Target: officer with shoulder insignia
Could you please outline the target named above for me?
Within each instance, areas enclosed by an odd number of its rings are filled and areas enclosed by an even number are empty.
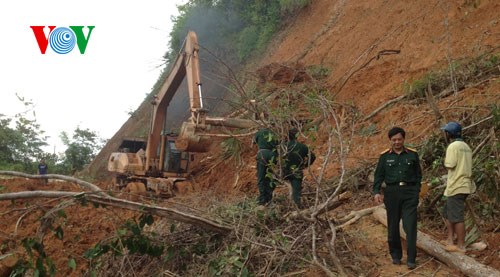
[[[402,218],[403,228],[406,234],[407,246],[407,265],[410,270],[416,268],[417,214],[417,208],[419,201],[419,195],[422,177],[421,169],[417,150],[404,146],[405,132],[401,127],[394,127],[387,133],[392,147],[381,153],[375,173],[373,189],[374,201],[378,204],[384,203],[387,211],[388,235],[388,245],[393,264],[400,264],[402,257],[402,248],[399,227],[399,223]],[[384,181],[386,185],[383,195],[381,193],[381,186]]]

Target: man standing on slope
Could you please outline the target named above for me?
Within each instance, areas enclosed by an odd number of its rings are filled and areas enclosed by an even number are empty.
[[[472,152],[469,146],[463,140],[461,135],[462,127],[457,122],[450,122],[441,128],[445,133],[447,142],[451,142],[447,148],[444,164],[448,171],[446,188],[444,194],[447,198],[443,210],[448,233],[447,242],[445,249],[450,252],[466,253],[465,242],[465,233],[466,233],[464,221],[465,201],[468,195],[475,192],[476,188],[472,178]],[[453,240],[455,234],[457,238],[457,245],[454,245]]]
[[[402,220],[407,242],[407,265],[410,270],[416,268],[417,214],[417,208],[419,200],[419,195],[422,177],[418,154],[415,150],[404,146],[405,132],[402,128],[394,127],[387,133],[392,147],[381,153],[375,173],[373,189],[374,200],[377,204],[384,203],[387,211],[388,235],[388,245],[393,264],[400,264],[402,256],[402,248],[399,227],[400,220]],[[383,197],[380,192],[382,183],[385,182],[386,186]]]
[[[42,158],[39,164],[38,165],[38,174],[44,176],[42,175],[46,175],[48,171],[48,167],[45,161],[46,160]],[[45,184],[47,184],[49,179],[45,178],[41,181]]]
[[[309,166],[314,162],[316,158],[313,152],[310,151],[308,147],[304,144],[297,141],[298,130],[295,128],[289,129],[288,138],[287,149],[284,173],[285,174],[284,179],[290,181],[292,189],[292,198],[294,202],[297,206],[297,208],[301,209],[301,196],[303,177],[304,177],[303,170]]]
[[[260,211],[267,205],[270,204],[275,186],[271,173],[271,166],[276,162],[278,155],[277,150],[278,138],[274,132],[267,128],[263,128],[256,133],[253,142],[253,143],[258,145],[258,150],[256,158],[257,177],[257,181],[259,192],[259,196],[257,200]]]

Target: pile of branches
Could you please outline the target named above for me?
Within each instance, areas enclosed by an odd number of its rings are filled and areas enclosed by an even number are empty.
[[[309,209],[304,213],[300,213],[292,207],[290,200],[285,196],[278,196],[273,200],[273,204],[264,211],[257,209],[254,199],[245,199],[235,204],[221,205],[214,199],[208,212],[211,217],[221,219],[225,225],[234,227],[233,232],[227,235],[208,233],[198,228],[165,220],[160,221],[150,227],[150,239],[165,247],[164,254],[160,257],[132,254],[103,256],[92,271],[97,271],[104,276],[116,276],[117,272],[124,275],[151,276],[160,273],[167,276],[247,276],[253,275],[279,276],[291,273],[301,275],[307,272],[322,272],[328,276],[353,276],[368,271],[373,265],[367,264],[366,259],[360,256],[352,245],[356,239],[349,234],[342,232],[340,226],[353,216],[337,220],[329,219],[326,213],[319,214],[314,223],[307,219],[308,214],[315,209]],[[348,193],[332,202],[342,203],[352,194]],[[336,245],[335,240],[343,242]]]

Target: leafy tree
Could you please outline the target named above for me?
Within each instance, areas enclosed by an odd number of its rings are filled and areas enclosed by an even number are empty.
[[[69,136],[66,132],[61,132],[61,138],[63,142],[67,147],[63,163],[70,169],[71,173],[82,170],[85,166],[91,162],[103,145],[103,141],[98,137],[97,133],[88,129],[82,129],[78,126],[75,130],[71,138]]]
[[[260,0],[190,0],[186,4],[178,6],[179,15],[172,18],[174,25],[170,34],[170,50],[165,56],[167,62],[171,63],[181,47],[187,31],[194,30],[198,35],[203,47],[207,48],[218,56],[228,61],[234,60],[235,65],[240,61],[246,60],[253,54],[263,50],[282,22],[309,3],[309,0],[270,0],[266,1]]]
[[[14,162],[15,144],[16,141],[20,141],[19,135],[16,130],[9,127],[11,120],[10,118],[5,118],[5,116],[0,113],[0,164],[6,164]]]
[[[47,136],[44,136],[44,132],[40,127],[36,120],[36,115],[33,102],[21,96],[16,95],[26,108],[25,111],[18,113],[14,116],[15,120],[15,128],[10,127],[13,119],[0,114],[0,165],[4,168],[15,170],[20,170],[28,172],[32,172],[36,170],[36,166],[34,162],[45,156],[42,147],[48,145],[46,142]],[[30,119],[29,115],[32,115]]]
[[[47,137],[43,135],[44,131],[40,129],[40,125],[34,120],[28,119],[21,115],[16,115],[17,119],[16,124],[16,128],[17,134],[15,138],[18,139],[15,141],[17,148],[14,154],[15,154],[15,160],[22,162],[25,166],[25,170],[32,170],[32,165],[34,160],[38,160],[44,156],[44,152],[41,147],[48,145],[46,141]]]

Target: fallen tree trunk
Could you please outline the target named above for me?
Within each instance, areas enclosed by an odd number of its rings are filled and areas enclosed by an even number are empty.
[[[222,225],[211,220],[193,215],[184,213],[173,209],[149,205],[125,200],[108,196],[109,197],[104,197],[95,193],[75,192],[47,191],[25,191],[27,192],[6,193],[0,194],[0,201],[5,200],[30,199],[35,198],[51,198],[72,197],[78,200],[86,200],[93,203],[111,206],[136,211],[143,213],[147,213],[158,216],[175,220],[197,226],[207,230],[222,234],[226,234],[232,231],[230,227]]]
[[[37,175],[28,174],[20,172],[12,171],[1,171],[0,169],[0,175],[13,176],[34,179],[57,179],[75,183],[81,187],[88,190],[96,192],[101,192],[101,194],[105,197],[109,196],[103,192],[102,189],[97,186],[93,184],[73,177],[62,175],[55,174]]]
[[[445,251],[442,245],[428,235],[419,231],[418,230],[417,239],[417,247],[423,250],[449,266],[460,271],[468,276],[478,277],[493,276],[500,276],[500,272],[493,268],[478,262],[472,258],[467,256],[467,255],[450,252]],[[373,214],[378,221],[387,226],[387,216],[385,208],[379,208],[374,211]],[[401,235],[405,240],[406,236],[401,225],[400,226],[400,231]]]

